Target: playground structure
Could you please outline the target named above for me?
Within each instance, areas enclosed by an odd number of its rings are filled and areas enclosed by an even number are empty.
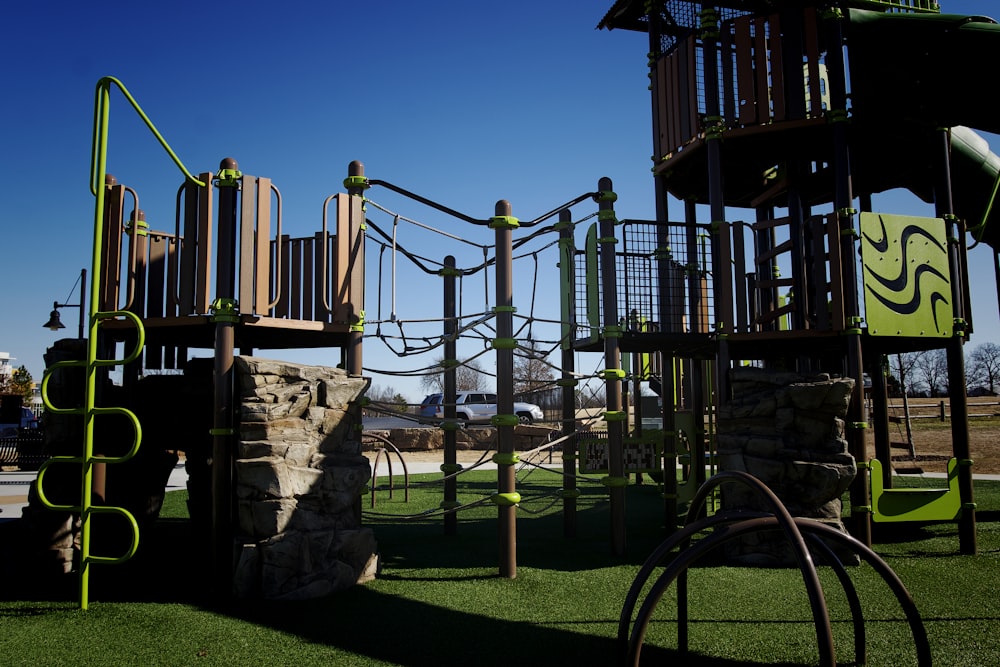
[[[350,165],[344,193],[326,199],[321,230],[302,238],[283,237],[280,194],[268,178],[243,175],[229,158],[216,171],[192,175],[172,155],[187,179],[178,191],[178,222],[171,232],[148,229],[135,191],[106,176],[104,146],[97,148],[91,184],[97,197],[88,358],[88,423],[94,415],[96,380],[117,342],[134,351],[123,361],[125,387],[147,370],[182,368],[190,349],[212,349],[215,359],[212,447],[216,568],[224,578],[233,433],[232,357],[259,349],[339,348],[348,374],[362,376],[362,340],[373,321],[365,317],[365,243],[373,234],[365,192],[377,185],[494,233],[493,256],[475,267],[461,269],[449,255],[436,273],[445,279],[441,343],[445,361],[457,361],[454,339],[488,320],[497,361],[498,503],[502,576],[516,576],[512,370],[524,333],[516,328],[511,279],[515,232],[559,218],[530,237],[557,233],[565,299],[559,316],[566,471],[574,471],[574,352],[603,352],[608,490],[612,509],[612,551],[625,552],[626,418],[622,397],[624,382],[642,376],[658,386],[665,405],[658,463],[664,470],[666,524],[672,528],[678,514],[677,457],[689,446],[693,488],[704,482],[716,409],[730,399],[727,370],[744,362],[854,378],[847,439],[860,471],[851,489],[851,530],[862,544],[871,545],[871,523],[891,514],[906,520],[959,520],[962,553],[975,553],[975,516],[965,406],[962,346],[972,327],[963,236],[968,226],[977,240],[992,245],[1000,240],[989,201],[999,162],[964,124],[994,132],[998,126],[962,86],[962,58],[1000,42],[1000,28],[987,20],[950,17],[918,3],[776,3],[670,1],[651,4],[617,1],[599,27],[644,31],[650,38],[657,220],[617,220],[611,180],[531,221],[519,221],[504,200],[487,220],[463,215],[383,181],[368,179],[358,161]],[[942,513],[919,510],[928,502],[919,494],[900,495],[893,513],[879,509],[880,495],[891,494],[883,356],[897,351],[940,348],[948,350],[955,467]],[[911,85],[883,96],[881,62],[918,44],[931,50],[935,76],[897,77]],[[488,269],[495,269],[494,306],[473,318],[455,309],[455,280]],[[900,185],[935,203],[935,218],[908,218],[872,212],[872,195]],[[596,220],[578,249],[570,208],[596,201]],[[99,489],[101,460],[90,439],[81,461],[89,471],[83,487]],[[454,428],[454,406],[445,405],[445,466],[452,466],[448,436]],[[880,466],[869,467],[864,431],[873,427]],[[872,415],[866,414],[861,380],[867,371],[874,380]],[[683,221],[670,222],[669,197],[683,201]],[[906,275],[881,268],[905,260],[918,268]],[[752,209],[753,222],[731,221],[732,209]],[[113,80],[102,80],[97,93],[105,108]],[[381,243],[406,254],[384,230]],[[571,532],[572,493],[563,502]],[[923,242],[922,255],[911,255],[914,238]],[[708,206],[709,222],[698,221],[700,206]],[[621,364],[631,354],[635,375]],[[869,484],[881,467],[882,485]],[[932,64],[914,57],[915,70]],[[948,91],[948,104],[931,103]],[[892,106],[912,98],[914,108]],[[886,116],[900,121],[887,130]]]
[[[656,223],[622,221],[624,246],[630,249],[629,226],[656,229],[657,244],[646,252],[647,270],[623,284],[651,284],[655,292],[618,301],[614,316],[604,313],[602,323],[640,321],[646,327],[623,327],[616,341],[620,352],[660,353],[664,368],[680,363],[686,383],[679,406],[701,416],[731,400],[728,369],[745,363],[807,371],[820,371],[856,380],[847,426],[849,449],[859,466],[851,492],[852,533],[870,545],[872,520],[958,520],[962,553],[975,553],[975,521],[962,345],[974,328],[969,302],[965,234],[991,246],[997,244],[997,210],[992,207],[1000,163],[970,127],[996,132],[1000,123],[978,100],[974,66],[1000,45],[1000,27],[989,18],[942,15],[936,2],[716,3],[670,2],[615,2],[598,27],[642,31],[649,37],[657,211]],[[922,494],[891,488],[886,387],[882,358],[889,353],[942,348],[947,351],[955,467],[950,469],[950,491]],[[918,218],[874,211],[873,194],[904,187],[934,206],[934,217]],[[670,196],[683,203],[683,222],[667,222]],[[873,377],[872,412],[868,414],[862,392],[864,372]],[[870,468],[864,434],[873,428],[878,465]],[[664,410],[665,433],[676,433],[675,410]],[[662,374],[663,397],[674,395],[673,373]],[[941,492],[960,496],[921,509]],[[894,519],[879,509],[891,493]],[[709,222],[698,222],[700,206],[707,207]],[[702,450],[706,439],[700,431],[693,442]],[[752,221],[733,219],[745,208]],[[881,484],[868,484],[878,470]]]

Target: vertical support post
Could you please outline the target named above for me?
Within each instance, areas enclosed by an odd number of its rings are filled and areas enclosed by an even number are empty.
[[[364,165],[359,161],[352,161],[349,165],[349,175],[346,183],[350,202],[349,210],[350,220],[349,224],[350,238],[350,269],[348,273],[350,301],[349,306],[350,329],[346,354],[346,362],[345,367],[350,377],[359,377],[363,374],[362,353],[362,346],[364,323],[364,224],[365,220],[363,198],[363,191],[369,186],[364,174]],[[338,220],[338,230],[342,228]],[[338,239],[338,244],[344,241]]]
[[[212,320],[215,324],[214,372],[213,380],[212,475],[212,586],[217,597],[228,598],[232,591],[233,563],[233,464],[235,427],[234,422],[234,358],[235,324],[238,320],[238,311],[235,301],[235,252],[239,172],[236,161],[230,157],[221,161],[217,182],[219,191],[216,298],[212,305]]]
[[[690,358],[686,361],[688,379],[685,383],[687,403],[694,419],[693,441],[689,443],[693,476],[695,485],[700,487],[707,479],[705,467],[706,442],[705,433],[706,402],[709,398],[705,390],[706,376],[710,372],[700,360]],[[703,301],[703,278],[707,271],[707,267],[695,264],[699,255],[696,222],[697,218],[696,205],[693,200],[685,200],[685,221],[687,225],[687,245],[688,261],[694,268],[689,275],[689,292],[691,296],[690,320],[695,331],[699,333],[707,333],[708,327],[703,316],[707,309]],[[721,356],[724,339],[719,344],[719,367],[723,366]],[[676,476],[676,470],[671,472]]]
[[[497,455],[493,458],[497,464],[498,480],[498,491],[497,495],[500,560],[499,571],[500,576],[513,579],[517,575],[516,552],[516,505],[519,500],[515,490],[515,475],[514,464],[518,461],[514,449],[514,425],[517,421],[513,404],[513,349],[516,345],[513,335],[512,238],[512,229],[518,226],[518,221],[512,217],[510,202],[501,199],[495,205],[495,215],[490,221],[490,225],[495,231],[496,265],[496,328],[497,336],[493,344],[496,351],[497,383],[497,414],[492,421],[497,429]]]
[[[854,537],[867,546],[872,545],[871,504],[866,436],[868,412],[864,397],[863,360],[861,334],[860,300],[858,290],[856,237],[848,135],[847,94],[846,90],[847,70],[841,46],[843,42],[841,18],[831,17],[827,27],[829,43],[837,46],[828,50],[827,59],[831,106],[829,117],[833,135],[834,204],[839,225],[842,282],[844,286],[844,305],[847,328],[844,333],[845,349],[845,375],[854,379],[855,383],[846,418],[848,450],[855,460],[862,463],[850,491],[852,531]],[[797,72],[801,72],[801,65],[797,65]]]
[[[959,249],[965,230],[961,227],[953,209],[950,161],[950,131],[941,128],[937,133],[938,152],[939,156],[934,162],[936,166],[934,182],[936,215],[945,219],[951,283],[951,299],[954,311],[954,319],[952,335],[946,343],[953,452],[959,463],[958,478],[959,493],[962,505],[958,528],[961,554],[972,555],[977,554],[976,520],[969,435],[964,349],[967,321],[965,315],[966,278],[962,266]]]
[[[457,332],[456,261],[454,256],[449,255],[444,258],[444,267],[441,272],[444,279],[444,363],[445,368],[442,399],[444,420],[440,426],[443,430],[444,458],[442,471],[446,476],[442,509],[451,510],[458,506],[457,495],[457,481],[453,475],[461,469],[457,462],[456,424],[455,420],[456,414],[455,402],[457,392],[456,379],[457,351],[456,336]],[[457,514],[448,510],[444,515],[444,531],[446,535],[457,535]]]
[[[560,210],[557,226],[559,232],[561,291],[562,318],[561,345],[561,374],[558,384],[562,390],[561,434],[565,439],[562,446],[562,455],[564,480],[563,501],[563,531],[566,538],[576,537],[577,531],[577,499],[579,495],[576,483],[577,448],[576,443],[576,401],[575,390],[577,382],[574,376],[575,366],[573,350],[573,342],[576,336],[576,314],[575,293],[572,287],[575,283],[575,260],[574,229],[570,210]]]
[[[601,275],[605,368],[604,372],[606,403],[604,417],[607,424],[608,440],[609,475],[601,481],[609,488],[611,516],[611,552],[617,556],[625,555],[626,548],[625,489],[627,482],[624,471],[623,427],[627,416],[622,407],[622,384],[624,380],[624,372],[621,367],[619,341],[621,330],[617,315],[616,280],[615,227],[616,221],[614,205],[616,199],[611,179],[603,176],[598,182],[599,259]]]
[[[725,205],[722,178],[722,144],[724,125],[719,98],[718,65],[719,59],[718,48],[719,28],[717,11],[713,8],[703,7],[701,14],[701,28],[704,58],[706,109],[706,138],[708,193],[712,230],[711,241],[715,321],[718,344],[715,385],[717,392],[714,400],[719,404],[727,401],[729,386],[728,372],[730,364],[727,336],[733,329],[733,315],[730,261],[731,257],[728,226],[725,220]],[[701,472],[697,479],[700,485],[704,480],[704,458],[696,462],[696,470]],[[704,412],[696,413],[697,430],[702,430]],[[696,393],[703,389],[696,385]]]

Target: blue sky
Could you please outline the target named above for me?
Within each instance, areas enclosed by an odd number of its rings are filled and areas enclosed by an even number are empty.
[[[619,218],[653,219],[650,112],[644,33],[594,30],[612,0],[479,3],[457,1],[358,3],[128,3],[111,0],[98,4],[39,1],[8,6],[0,31],[0,54],[6,66],[8,86],[0,116],[3,251],[0,298],[0,347],[41,380],[44,350],[60,336],[43,328],[53,301],[77,304],[79,269],[91,267],[94,201],[88,186],[94,89],[101,76],[114,76],[125,84],[185,164],[194,172],[215,170],[223,157],[235,157],[244,173],[270,177],[281,191],[286,231],[295,237],[319,230],[323,200],[341,189],[349,161],[362,160],[369,178],[385,180],[474,217],[488,218],[497,199],[511,200],[514,216],[527,221],[597,187],[600,176],[613,179]],[[138,192],[152,228],[172,230],[174,197],[181,175],[116,92],[112,96],[108,171]],[[415,348],[442,331],[439,322],[419,323],[441,315],[441,282],[397,261],[396,281],[385,257],[381,303],[373,283],[365,300],[368,319],[383,318],[383,332],[404,332]],[[392,211],[473,243],[461,243],[412,225],[399,226],[399,243],[437,261],[452,252],[463,267],[482,261],[480,245],[492,243],[492,232],[455,221],[374,188],[368,196]],[[554,254],[537,243],[538,254],[519,260],[513,283],[522,326],[530,314],[542,319],[559,317]],[[1000,340],[990,248],[972,251],[975,343]],[[374,338],[365,344],[365,368],[403,372],[429,365],[441,351],[401,358]],[[463,312],[477,312],[493,289],[480,278],[463,281]],[[414,402],[425,393],[416,378],[374,374],[373,384],[397,389]],[[333,366],[340,356],[335,351],[266,352],[266,356]],[[932,215],[930,207],[901,192],[885,197],[890,212]],[[984,2],[941,2],[948,13],[982,13]],[[76,308],[61,311],[68,336],[75,332]],[[541,341],[552,337],[540,320],[530,334]],[[1000,152],[1000,141],[989,135],[994,152]]]

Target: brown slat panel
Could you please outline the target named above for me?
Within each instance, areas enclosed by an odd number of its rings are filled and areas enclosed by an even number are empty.
[[[271,179],[262,177],[258,179],[257,210],[254,274],[255,276],[254,299],[254,313],[263,315],[267,313],[271,299],[270,288],[271,269],[270,262],[271,210]]]
[[[133,271],[130,280],[131,302],[128,307],[129,311],[141,317],[145,315],[146,303],[146,292],[148,245],[148,236],[144,233],[145,227],[133,221],[133,231],[131,235],[131,244],[130,253],[134,254],[134,262]]]
[[[783,62],[781,38],[781,25],[779,17],[776,13],[768,17],[769,33],[769,44],[771,71],[771,80],[773,107],[772,113],[775,121],[785,120],[787,116],[785,101],[785,80],[783,68]]]
[[[737,122],[737,91],[735,81],[734,48],[732,32],[733,28],[732,21],[724,21],[720,35],[720,54],[722,78],[722,93],[721,106],[726,127],[732,127]]]
[[[763,17],[755,17],[752,24],[754,33],[753,38],[755,81],[755,100],[757,123],[762,124],[767,123],[771,118],[771,98],[781,96],[781,90],[772,91],[769,81],[766,21]]]
[[[179,287],[179,315],[186,315],[195,313],[195,290],[198,259],[198,213],[200,205],[199,201],[201,188],[191,183],[186,183],[183,187],[184,206],[183,213],[182,230],[183,240],[181,244],[180,256]],[[211,174],[200,174],[199,179],[206,183],[211,182],[202,180]]]
[[[820,216],[811,216],[807,222],[810,230],[812,269],[810,279],[810,291],[812,296],[816,328],[827,331],[830,327],[830,319],[828,311],[827,272],[827,265],[826,236],[824,226],[824,218]]]
[[[288,235],[282,235],[278,241],[271,244],[274,249],[274,257],[280,256],[280,261],[281,271],[276,274],[275,281],[280,294],[280,297],[274,309],[274,317],[279,318],[284,318],[288,316],[289,308],[289,283],[288,274],[290,263],[290,241]]]
[[[106,193],[101,256],[101,275],[91,278],[99,280],[99,298],[98,309],[104,311],[118,310],[121,268],[122,238],[122,227],[125,190],[123,186],[117,185],[107,188]]]
[[[198,194],[197,249],[197,264],[194,276],[194,302],[196,314],[208,314],[211,301],[211,265],[213,254],[212,236],[214,211],[213,202],[214,189],[210,186],[199,189]],[[212,173],[207,173],[208,180],[199,177],[204,183],[212,184]]]
[[[335,250],[332,254],[336,259],[330,301],[329,305],[331,309],[334,323],[348,323],[350,313],[347,301],[347,290],[349,278],[350,254],[350,233],[349,229],[351,209],[350,202],[351,197],[347,195],[342,195],[337,198],[336,237]]]
[[[166,268],[166,252],[167,240],[161,236],[150,235],[148,238],[149,242],[149,258],[147,276],[147,295],[145,317],[161,317],[165,314],[164,307],[164,292]],[[162,369],[162,347],[153,345],[146,346],[145,367],[149,369]]]
[[[302,309],[300,319],[309,320],[314,320],[314,288],[316,281],[314,258],[316,253],[314,241],[310,236],[302,239],[303,250],[302,257],[302,274],[301,287],[302,299],[301,297]]]
[[[257,206],[257,185],[255,177],[244,174],[241,178],[240,213],[237,235],[237,246],[238,266],[236,299],[241,313],[252,313],[255,281],[254,274],[254,266],[255,250],[254,245],[255,217]]]
[[[668,117],[668,140],[669,144],[667,153],[673,153],[682,145],[682,139],[680,121],[680,97],[679,56],[676,52],[671,55],[669,62],[669,84],[671,92],[667,111]]]
[[[303,243],[301,239],[293,239],[291,242],[291,262],[290,271],[289,318],[298,320],[302,318],[301,303],[302,291],[303,255]]]
[[[673,54],[662,58],[658,63],[657,75],[661,92],[660,97],[660,103],[658,111],[660,115],[660,130],[659,143],[656,154],[659,159],[672,153],[676,146],[674,142],[675,134],[673,125],[675,117],[674,110],[675,100],[675,79],[673,73]]]
[[[330,258],[330,242],[324,249],[323,232],[316,232],[313,239],[314,259],[313,264],[314,268],[313,311],[313,319],[317,321],[326,322],[330,320],[329,316],[323,304],[323,290],[327,288],[329,280],[329,266],[325,276],[323,271],[324,263],[323,253],[327,252],[326,257]]]
[[[697,129],[697,118],[696,77],[695,71],[696,61],[693,39],[687,39],[680,46],[678,53],[679,57],[678,62],[678,97],[679,103],[680,141],[678,145],[684,145],[695,136]]]
[[[726,221],[721,221],[718,225],[719,229],[717,234],[718,256],[727,260],[712,265],[713,273],[713,283],[717,291],[714,307],[716,323],[722,325],[716,329],[718,333],[732,333],[734,329],[734,303],[732,265],[728,260],[732,255],[732,247],[731,243],[732,225]]]
[[[821,79],[820,68],[820,52],[816,10],[812,7],[806,7],[803,12],[803,29],[805,45],[805,52],[808,76],[809,103],[807,107],[807,115],[815,118],[823,115]]]
[[[177,239],[168,239],[166,245],[166,263],[165,308],[168,316],[174,318],[177,314],[177,305],[178,253],[179,243]],[[173,369],[177,368],[177,349],[169,346],[164,349],[163,359],[165,368]]]
[[[829,249],[831,317],[830,326],[833,330],[840,331],[846,329],[845,301],[841,244],[839,224],[836,214],[829,214],[826,227],[828,238]]]
[[[166,315],[164,294],[166,282],[167,263],[166,261],[168,240],[161,236],[149,235],[149,254],[147,288],[147,306],[145,310],[146,317],[160,317]]]
[[[670,141],[670,108],[672,92],[670,85],[670,57],[662,57],[657,62],[655,73],[655,83],[657,90],[657,97],[658,101],[657,108],[659,134],[656,138],[655,156],[658,160],[671,152]]]
[[[741,125],[757,124],[754,84],[753,60],[751,30],[751,19],[747,17],[740,17],[734,21],[737,72],[738,110],[738,118]]]

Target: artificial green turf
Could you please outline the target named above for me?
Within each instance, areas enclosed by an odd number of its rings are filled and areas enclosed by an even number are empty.
[[[524,470],[517,477],[523,505],[516,511],[517,577],[500,577],[496,506],[485,504],[458,513],[456,535],[445,535],[441,486],[416,484],[436,476],[414,476],[406,503],[399,478],[391,498],[382,479],[373,510],[370,496],[363,497],[364,523],[374,529],[383,565],[378,579],[325,599],[302,602],[220,602],[196,585],[208,565],[186,538],[184,492],[169,493],[156,534],[144,537],[162,553],[128,574],[130,585],[111,593],[118,566],[94,567],[90,609],[77,611],[71,594],[58,601],[39,595],[0,602],[0,654],[3,665],[453,665],[612,665],[618,656],[615,638],[624,598],[644,558],[664,538],[662,498],[655,484],[629,486],[626,503],[628,539],[624,556],[611,553],[610,509],[604,489],[595,478],[580,483],[575,537],[565,537],[558,475]],[[815,628],[799,570],[740,568],[705,562],[688,572],[690,656],[677,655],[677,615],[672,588],[657,607],[643,651],[644,658],[677,665],[818,664]],[[1000,483],[976,482],[976,499],[982,515],[992,519],[978,523],[978,556],[961,556],[955,524],[876,526],[874,546],[909,589],[924,620],[935,665],[994,665],[1000,656],[1000,607],[994,582],[1000,558],[1000,525],[994,519],[1000,506]],[[909,631],[899,607],[874,571],[864,565],[848,568],[862,600],[870,665],[916,665]],[[819,572],[826,595],[840,664],[854,664],[853,634],[844,594],[827,566]],[[459,501],[471,505],[496,491],[496,473],[473,472],[460,478]]]

